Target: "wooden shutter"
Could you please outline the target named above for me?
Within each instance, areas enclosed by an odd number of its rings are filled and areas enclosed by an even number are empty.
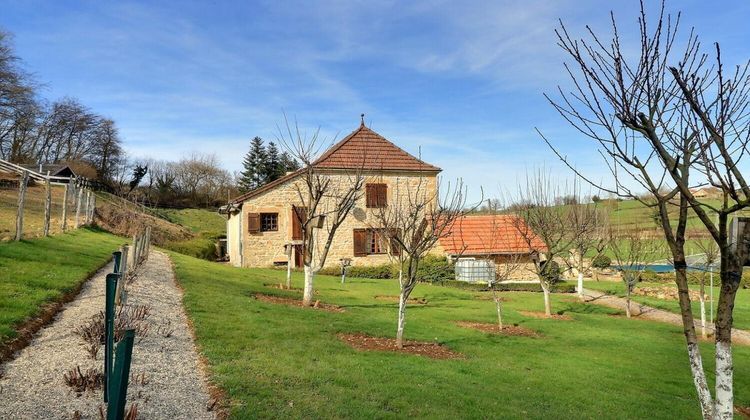
[[[293,230],[292,235],[292,240],[300,240],[304,239],[302,226],[304,222],[307,217],[307,208],[303,207],[292,206],[292,226]]]
[[[376,187],[376,206],[379,207],[386,207],[387,205],[387,185],[385,184],[377,184]]]
[[[247,222],[248,228],[248,232],[252,234],[261,232],[260,231],[260,214],[258,213],[248,213]]]
[[[375,184],[367,184],[366,187],[366,207],[371,208],[376,207],[377,197],[377,192],[375,186]]]
[[[354,229],[353,234],[354,256],[365,256],[368,254],[367,231],[366,229]]]

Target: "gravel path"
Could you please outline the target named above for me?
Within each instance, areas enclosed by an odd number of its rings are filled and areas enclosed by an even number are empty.
[[[141,341],[136,337],[131,368],[131,382],[128,393],[128,407],[132,402],[138,405],[138,419],[212,419],[216,416],[207,409],[210,399],[206,380],[199,367],[198,357],[181,302],[181,291],[177,288],[169,259],[165,254],[153,250],[148,259],[138,270],[136,280],[128,286],[128,305],[150,305],[149,329]],[[113,269],[110,264],[97,273],[85,284],[76,300],[67,305],[52,324],[40,331],[31,344],[17,354],[15,359],[2,366],[3,375],[0,379],[0,419],[48,419],[73,418],[77,411],[82,418],[99,419],[102,389],[77,395],[63,380],[63,373],[78,366],[84,371],[90,368],[102,369],[103,348],[94,361],[84,349],[84,341],[72,331],[103,309],[105,275]]]
[[[682,327],[682,318],[678,314],[644,305],[631,300],[631,315],[636,318],[645,319],[667,323]],[[626,299],[616,296],[597,291],[587,289],[583,289],[584,301],[601,305],[616,309],[625,310],[626,306]],[[736,344],[750,345],[750,332],[744,330],[732,329],[732,342]],[[707,331],[711,336],[714,332],[714,325],[707,325]],[[697,334],[700,335],[700,320],[696,320],[695,325]]]

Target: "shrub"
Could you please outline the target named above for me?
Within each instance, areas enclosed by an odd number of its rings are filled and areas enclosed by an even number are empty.
[[[559,264],[555,261],[547,261],[542,268],[541,276],[546,279],[550,283],[555,283],[560,281],[561,269]]]
[[[536,292],[541,292],[542,290],[539,283],[496,283],[493,288],[498,291],[513,291]],[[488,285],[484,283],[471,283],[454,280],[447,280],[433,283],[440,286],[452,287],[464,290],[482,291],[486,291],[490,290]],[[561,282],[552,285],[551,292],[558,293],[575,293],[575,285]]]
[[[420,262],[417,272],[417,280],[421,282],[435,282],[455,280],[455,273],[453,264],[445,256],[426,255]]]
[[[591,264],[593,268],[604,269],[610,267],[612,262],[611,258],[605,255],[599,255],[593,259]]]
[[[347,269],[347,275],[351,277],[378,279],[387,279],[392,278],[392,266],[389,264],[380,264],[382,265],[368,266],[352,266]],[[338,273],[340,275],[340,268]]]

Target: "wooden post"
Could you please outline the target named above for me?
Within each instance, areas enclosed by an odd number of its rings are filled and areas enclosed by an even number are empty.
[[[81,206],[83,191],[83,187],[79,185],[78,187],[77,185],[78,191],[76,202],[75,228],[78,229],[80,226],[80,218]]]
[[[17,213],[16,226],[16,233],[15,240],[20,241],[22,237],[23,233],[23,222],[24,214],[25,196],[29,177],[29,173],[26,171],[24,171],[19,187],[19,192]]]
[[[88,224],[93,224],[95,211],[96,201],[96,195],[90,191],[89,192],[91,198],[90,201],[90,206],[88,216]]]
[[[89,223],[90,202],[91,200],[91,190],[87,188],[86,193],[86,205],[84,215],[84,225],[88,225]]]
[[[137,267],[139,262],[139,237],[137,233],[133,235],[133,262],[132,267],[134,270],[138,268]]]
[[[45,237],[49,236],[51,215],[51,187],[49,175],[50,171],[47,171],[47,176],[45,184],[45,190],[46,194],[45,199],[45,212],[43,230],[43,234]]]
[[[65,232],[67,228],[67,207],[70,183],[64,185],[64,194],[62,204],[62,217],[61,228],[63,232]]]

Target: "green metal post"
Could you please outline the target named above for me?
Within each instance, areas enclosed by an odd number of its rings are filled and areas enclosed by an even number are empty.
[[[133,346],[134,342],[135,330],[130,329],[125,331],[124,338],[117,344],[115,364],[112,381],[112,393],[109,400],[107,410],[107,420],[119,420],[123,419],[125,409]]]
[[[111,273],[106,276],[105,311],[105,341],[104,364],[104,402],[109,402],[110,382],[112,367],[112,355],[114,344],[114,329],[115,307],[115,295],[119,274]]]
[[[116,251],[112,253],[114,262],[114,267],[113,272],[115,273],[119,273],[120,269],[122,253],[121,251]]]

